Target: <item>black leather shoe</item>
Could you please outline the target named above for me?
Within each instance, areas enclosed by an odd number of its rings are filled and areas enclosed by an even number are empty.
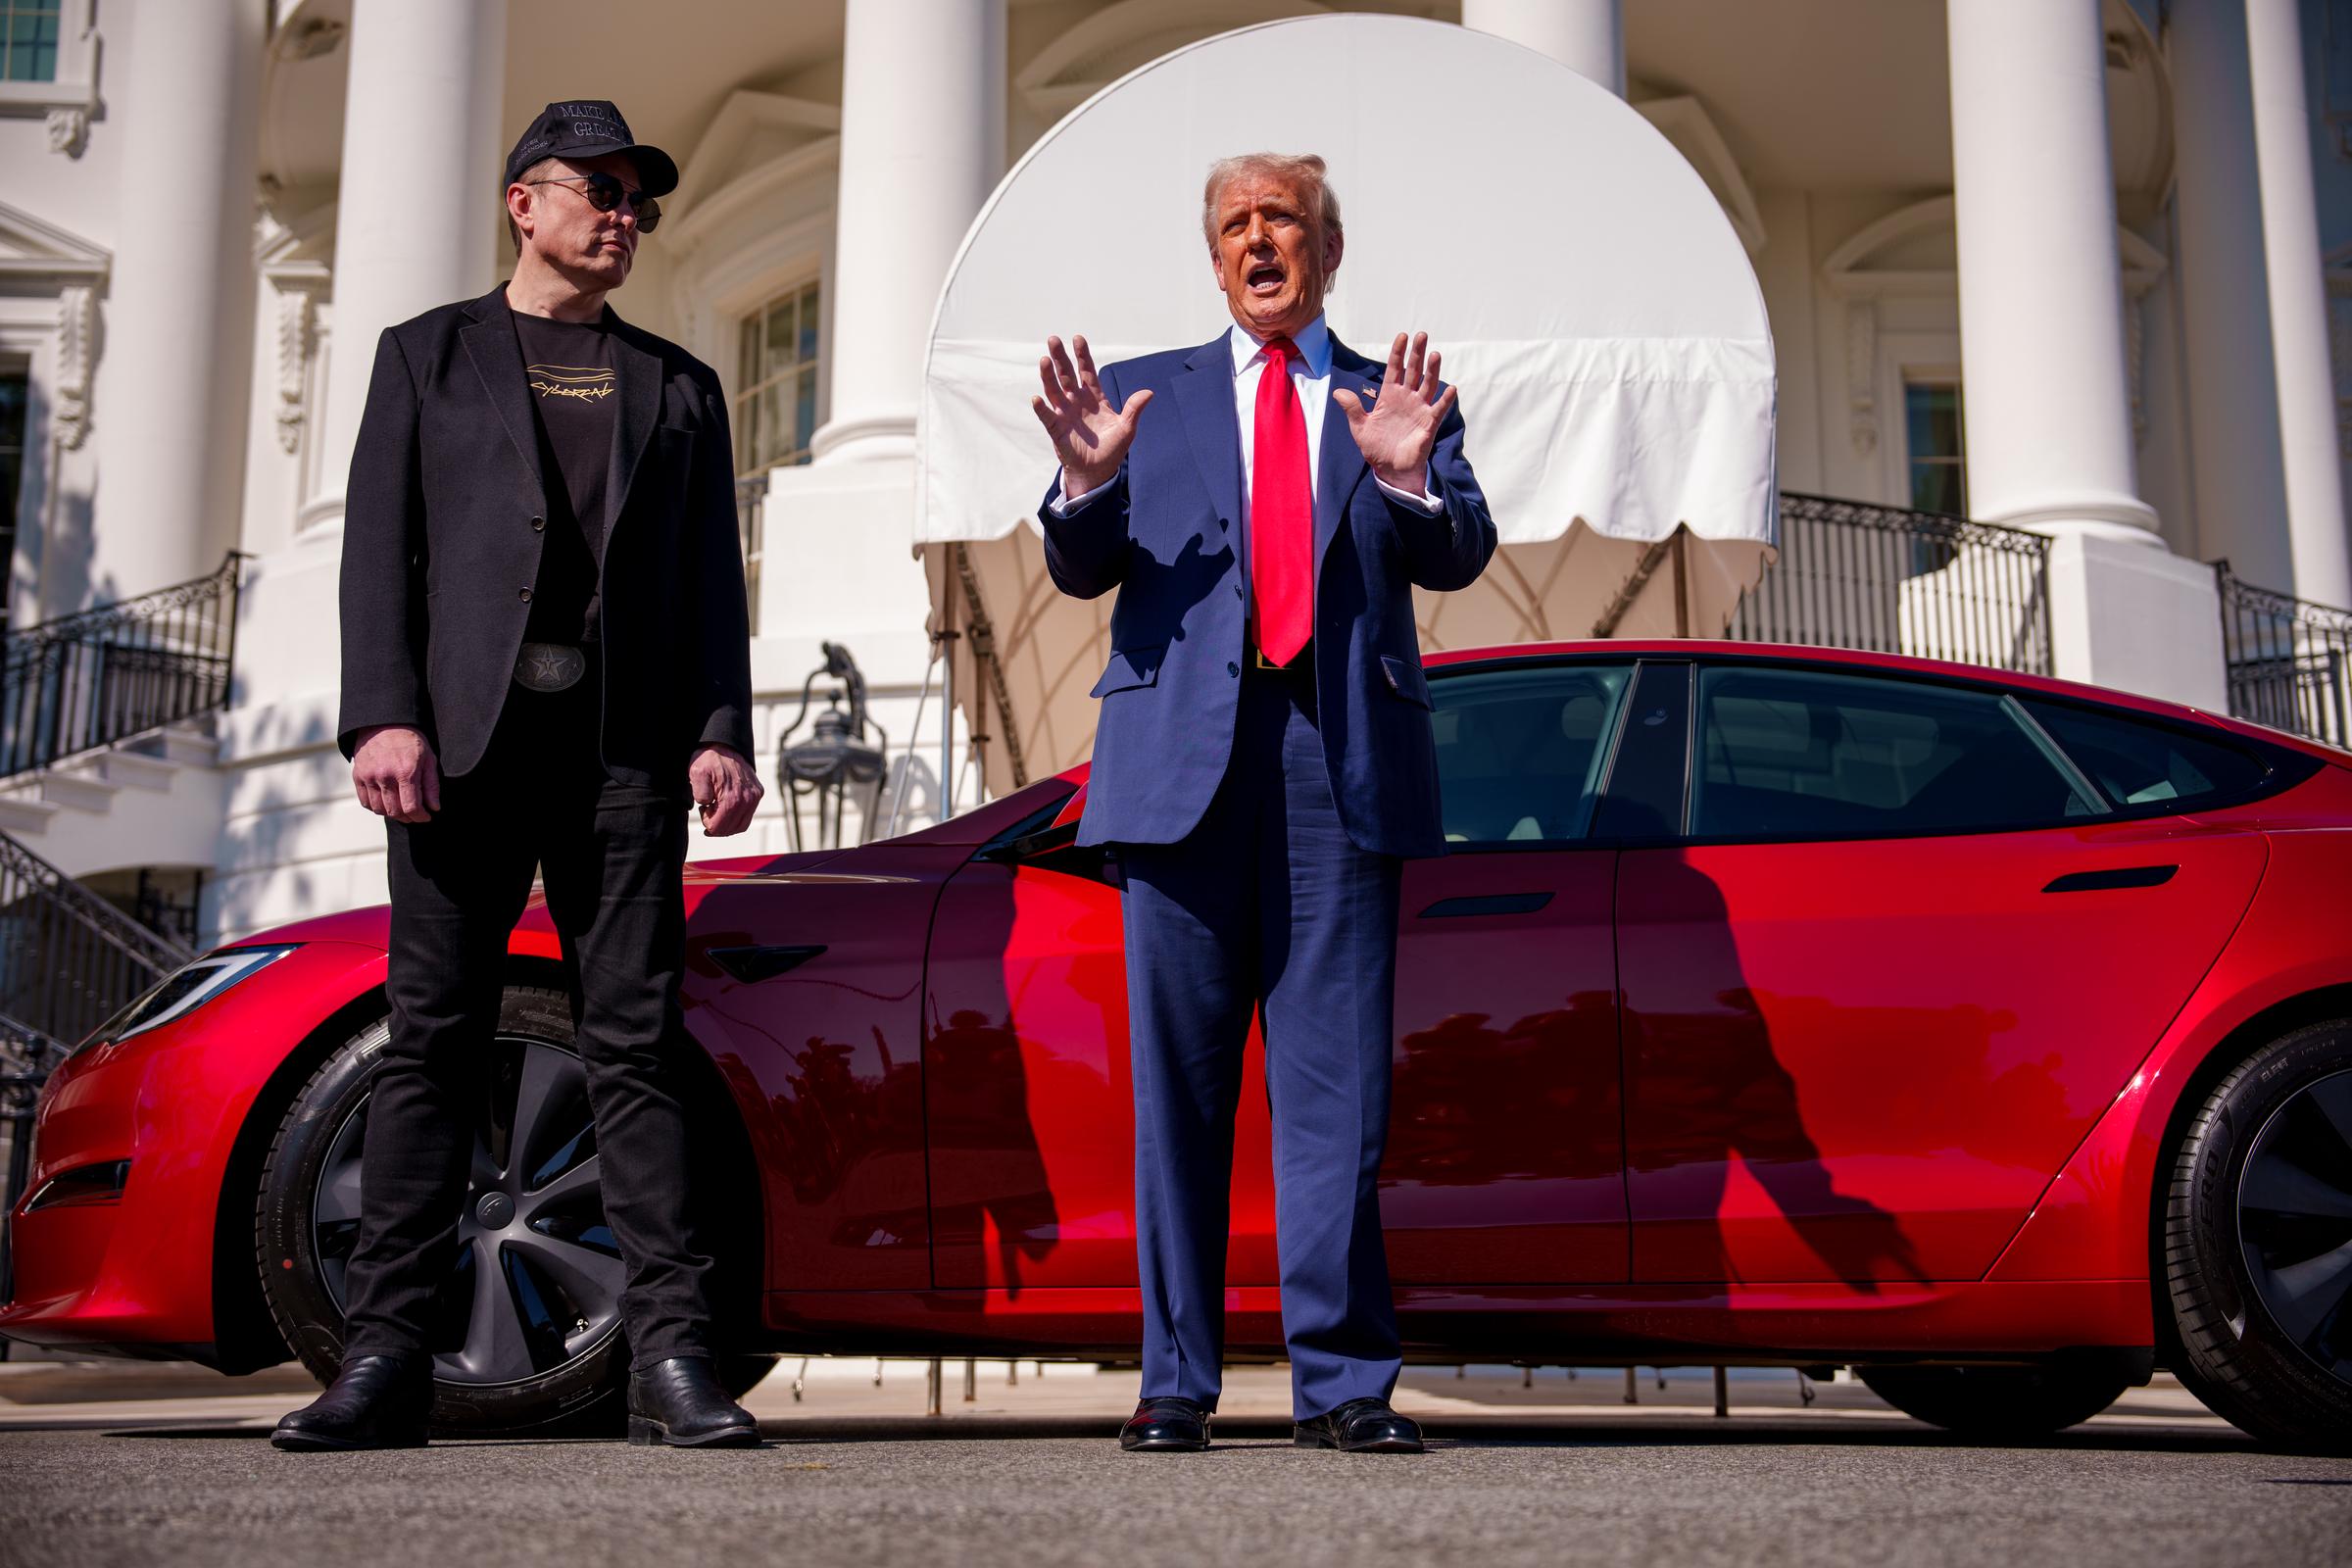
[[[1142,1399],[1120,1432],[1120,1446],[1126,1451],[1199,1451],[1208,1448],[1210,1412],[1193,1400],[1174,1396]]]
[[[628,1390],[628,1442],[633,1445],[707,1447],[756,1446],[761,1442],[755,1417],[731,1399],[717,1381],[712,1360],[702,1356],[677,1356],[630,1374]]]
[[[270,1437],[274,1446],[289,1451],[331,1451],[423,1446],[433,1398],[432,1366],[428,1358],[382,1354],[347,1358],[324,1393],[313,1403],[282,1418]]]
[[[1366,1397],[1349,1400],[1330,1412],[1295,1424],[1294,1443],[1300,1447],[1333,1448],[1350,1452],[1424,1452],[1425,1446],[1418,1423],[1394,1411],[1385,1398]]]

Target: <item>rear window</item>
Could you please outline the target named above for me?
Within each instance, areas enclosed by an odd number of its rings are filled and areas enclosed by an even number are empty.
[[[2194,733],[2173,725],[2032,698],[2022,705],[2117,808],[2190,804],[2243,795],[2262,784],[2271,770],[2264,760],[2222,739]]]
[[[1695,836],[1732,839],[1788,836],[1889,837],[2038,827],[2104,813],[2012,705],[1996,693],[1886,677],[1786,669],[1718,667],[1701,672],[1691,827]]]

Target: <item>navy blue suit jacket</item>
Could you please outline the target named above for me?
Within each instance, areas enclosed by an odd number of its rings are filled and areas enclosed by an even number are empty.
[[[1176,843],[1200,820],[1226,772],[1235,737],[1248,602],[1241,449],[1228,335],[1196,349],[1163,352],[1104,367],[1100,378],[1114,407],[1145,387],[1154,391],[1121,471],[1106,491],[1065,518],[1040,507],[1048,566],[1058,588],[1083,599],[1117,590],[1107,666],[1091,693],[1102,701],[1080,843]],[[1429,697],[1418,646],[1410,589],[1458,590],[1477,579],[1495,548],[1496,533],[1463,448],[1464,425],[1458,407],[1442,426],[1431,461],[1434,493],[1445,506],[1435,516],[1391,501],[1371,476],[1336,394],[1349,388],[1370,408],[1385,368],[1336,340],[1315,486],[1313,654],[1320,727],[1334,797],[1351,842],[1367,852],[1406,857],[1444,854]]]

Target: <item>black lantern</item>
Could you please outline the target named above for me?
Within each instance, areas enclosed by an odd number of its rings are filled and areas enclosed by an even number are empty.
[[[845,806],[855,796],[861,819],[860,843],[871,835],[885,767],[886,733],[868,715],[864,680],[846,647],[824,641],[825,663],[807,677],[799,712],[779,738],[779,775],[789,796],[787,812],[793,850],[841,847]],[[842,683],[821,693],[829,706],[815,714],[807,739],[786,745],[808,718],[817,681],[826,677]],[[806,844],[802,812],[805,802],[815,804],[814,844]],[[870,725],[875,742],[865,739]]]

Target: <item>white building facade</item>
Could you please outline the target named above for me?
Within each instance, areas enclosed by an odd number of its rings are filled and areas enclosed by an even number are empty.
[[[749,855],[790,846],[775,759],[824,641],[848,646],[865,674],[893,763],[877,814],[905,829],[973,801],[979,782],[941,724],[925,571],[909,550],[919,378],[933,306],[967,224],[1024,147],[1099,88],[1171,49],[1243,24],[1338,9],[1300,0],[0,0],[0,487],[12,632],[196,578],[244,554],[228,707],[141,750],[0,781],[0,829],[115,898],[140,890],[206,942],[383,896],[382,825],[356,806],[336,747],[336,587],[345,478],[377,332],[437,303],[482,294],[511,265],[497,175],[514,134],[549,100],[611,96],[639,135],[678,156],[684,178],[613,308],[710,362],[732,396],[753,582],[760,769],[772,792],[751,835],[708,849]],[[1549,55],[1626,97],[1691,161],[1739,232],[1761,280],[1779,360],[1779,484],[1787,490],[1966,515],[2049,534],[2048,606],[2057,673],[2220,706],[2225,684],[2215,564],[2296,599],[2352,608],[2352,2],[2312,0],[1435,0],[1352,7],[1478,27]],[[1040,237],[1039,266],[1102,266],[1115,248],[1074,191],[1068,234]],[[1448,264],[1475,270],[1481,220],[1430,196]],[[1576,152],[1464,146],[1465,159]]]

